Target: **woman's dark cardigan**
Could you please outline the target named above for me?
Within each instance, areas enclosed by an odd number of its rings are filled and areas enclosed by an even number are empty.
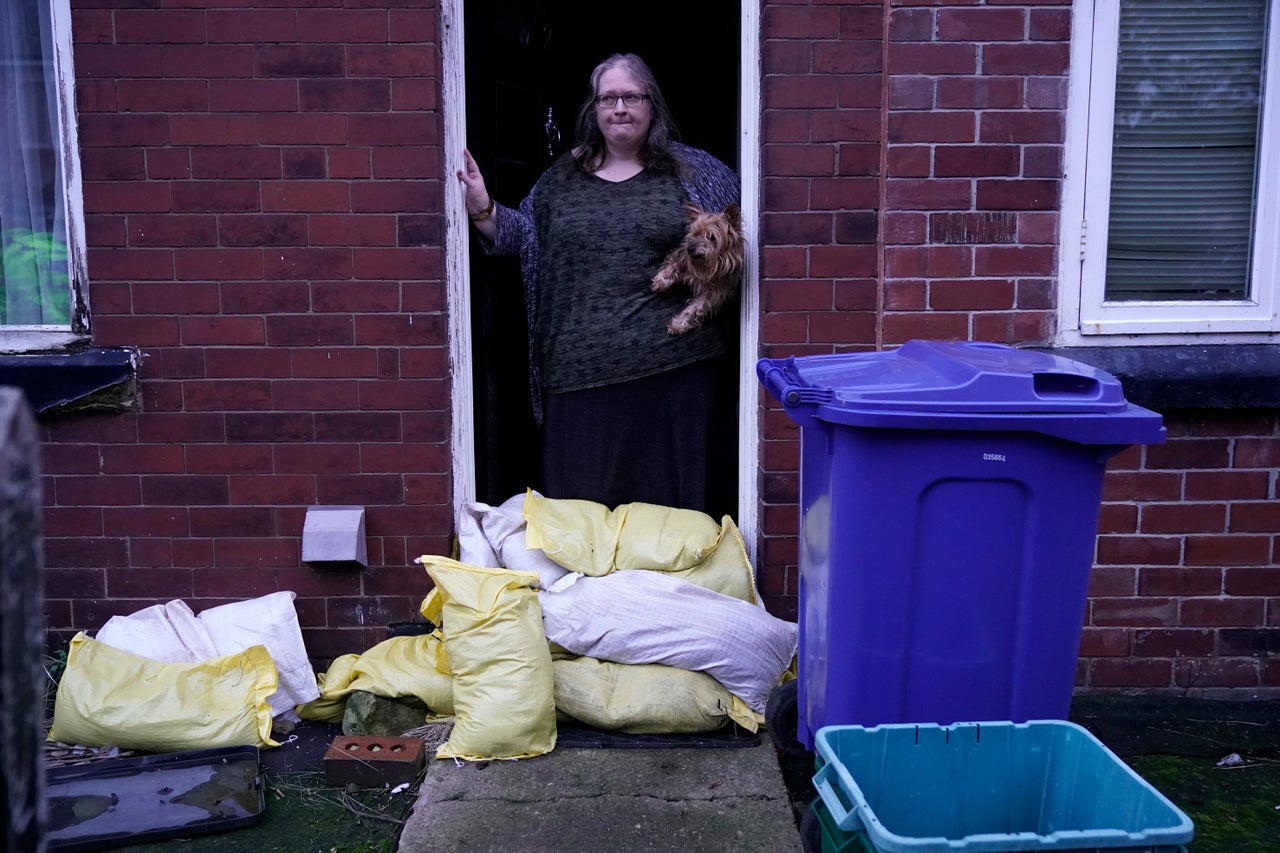
[[[537,190],[537,185],[516,209],[495,202],[493,214],[497,231],[493,243],[481,239],[485,252],[492,254],[515,254],[519,256],[521,275],[525,291],[529,330],[536,328],[537,312],[537,285],[540,266],[539,246],[534,219],[533,197]],[[681,165],[678,175],[690,202],[705,210],[720,212],[740,199],[740,184],[736,174],[716,158],[703,150],[679,143],[672,143],[672,150]],[[540,424],[542,417],[542,395],[536,367],[531,364],[531,389],[534,414]],[[546,180],[553,167],[538,180]]]

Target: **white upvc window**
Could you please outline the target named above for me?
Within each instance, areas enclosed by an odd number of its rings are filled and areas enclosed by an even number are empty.
[[[1280,0],[1076,0],[1074,14],[1063,199],[1059,344],[1066,345],[1272,342],[1280,337],[1280,52]]]
[[[0,353],[57,348],[88,333],[83,217],[74,96],[70,0],[0,0],[0,106],[5,119],[0,124]]]

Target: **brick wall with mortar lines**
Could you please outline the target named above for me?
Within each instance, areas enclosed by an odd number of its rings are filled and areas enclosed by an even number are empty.
[[[1198,412],[1165,412],[1168,441],[1163,445],[1129,448],[1109,463],[1077,683],[1102,690],[1120,687],[1214,692],[1234,688],[1271,688],[1280,687],[1280,605],[1280,504],[1277,500],[1277,465],[1280,461],[1280,417],[1272,410],[1210,417]]]
[[[1047,341],[1053,333],[1054,285],[1070,29],[1070,4],[895,4],[888,18],[886,159],[883,215],[884,285],[883,344],[896,345],[913,338],[970,339],[1012,344]]]
[[[146,9],[114,0],[72,0],[96,346],[139,346],[144,352],[139,412],[56,419],[42,425],[49,624],[58,631],[97,627],[111,615],[177,597],[202,607],[284,588],[296,589],[309,647],[317,657],[358,650],[385,636],[386,622],[411,617],[424,585],[411,557],[450,548],[447,354],[440,204],[452,182],[441,179],[437,14],[433,2],[387,2],[384,8],[313,8],[311,3]],[[1069,16],[1066,2],[850,2],[762,5],[761,352],[767,356],[876,349],[918,336],[1032,343],[1050,339]],[[1121,453],[1108,476],[1079,680],[1097,689],[1280,685],[1274,658],[1280,626],[1274,498],[1280,447],[1273,414],[1169,413],[1170,443]],[[798,436],[792,423],[762,394],[760,586],[773,611],[795,617]],[[369,505],[370,572],[322,574],[298,564],[304,507],[313,502]]]
[[[881,312],[880,257],[885,81],[885,5],[882,1],[838,4],[764,5],[761,18],[762,94],[761,136],[762,212],[760,227],[761,355],[773,357],[876,349]],[[772,399],[761,390],[760,543],[758,553],[762,594],[774,612],[795,619],[797,587],[798,430]]]
[[[429,584],[413,557],[450,548],[449,400],[444,286],[437,15],[433,2],[390,2],[379,8],[316,8],[309,2],[187,4],[185,8],[141,8],[135,3],[72,0],[94,345],[141,348],[139,411],[52,420],[44,426],[43,471],[49,628],[56,632],[97,628],[111,615],[179,597],[200,608],[284,589],[294,590],[309,650],[316,657],[356,651],[385,638],[387,622],[412,618]],[[364,573],[315,571],[300,564],[300,537],[307,505],[366,505],[370,570]]]
[[[1063,2],[892,2],[765,6],[763,22],[765,213],[762,223],[762,353],[767,356],[865,350],[922,338],[986,340],[1012,344],[1048,343],[1055,330],[1057,242],[1070,31],[1070,4]],[[1273,507],[1280,443],[1272,411],[1250,415],[1170,412],[1168,445],[1127,451],[1110,462],[1077,684],[1098,689],[1280,691],[1280,667],[1271,659],[1280,646],[1280,559],[1276,543],[1280,512]],[[771,398],[761,393],[761,578],[775,611],[796,613],[798,431]]]
[[[768,356],[875,349],[919,338],[987,340],[1011,344],[1045,342],[1053,335],[1054,282],[1070,24],[1070,5],[879,2],[768,6],[762,18],[764,82],[764,219],[762,223],[762,350]],[[771,399],[762,394],[762,574],[779,609],[795,613],[795,511],[798,451],[796,430]]]

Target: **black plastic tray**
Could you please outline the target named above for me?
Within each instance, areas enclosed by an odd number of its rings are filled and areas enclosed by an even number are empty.
[[[240,746],[128,758],[50,769],[45,789],[48,808],[46,835],[49,850],[84,851],[178,836],[186,836],[230,829],[254,823],[261,817],[265,802],[256,747]]]

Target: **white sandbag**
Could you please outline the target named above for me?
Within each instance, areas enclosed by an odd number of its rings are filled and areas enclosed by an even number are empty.
[[[317,699],[320,695],[316,677],[307,655],[294,605],[295,592],[284,591],[208,609],[196,616],[185,602],[177,600],[143,609],[127,616],[113,616],[94,637],[103,644],[153,660],[169,663],[196,663],[241,652],[254,645],[265,646],[278,672],[278,688],[268,699],[273,715],[291,714],[295,706]]]
[[[482,519],[489,514],[500,516],[503,514],[502,506],[495,507],[479,502],[465,503],[457,523],[458,553],[459,561],[470,565],[493,568],[501,567],[497,551],[497,545],[489,540],[482,527]]]
[[[296,595],[293,591],[281,591],[257,598],[230,603],[202,611],[198,618],[205,626],[219,653],[223,655],[235,653],[257,643],[265,646],[279,674],[279,689],[269,699],[274,714],[281,714],[320,696],[317,680],[306,651],[294,602]]]
[[[526,537],[526,523],[523,512],[526,494],[514,495],[496,508],[479,502],[466,504],[460,516],[458,525],[459,561],[471,565],[534,572],[539,575],[539,583],[545,589],[567,574],[567,570],[546,556],[540,548],[528,548]]]
[[[756,712],[764,713],[768,695],[792,661],[797,647],[797,625],[777,618],[754,605],[659,572],[626,569],[595,578],[573,573],[539,594],[547,638],[573,653],[615,662],[633,664],[658,663],[709,674]]]
[[[95,635],[96,640],[113,648],[165,663],[192,663],[219,657],[217,649],[205,627],[186,603],[180,600],[174,600],[164,604],[155,605],[126,616],[112,616]]]

